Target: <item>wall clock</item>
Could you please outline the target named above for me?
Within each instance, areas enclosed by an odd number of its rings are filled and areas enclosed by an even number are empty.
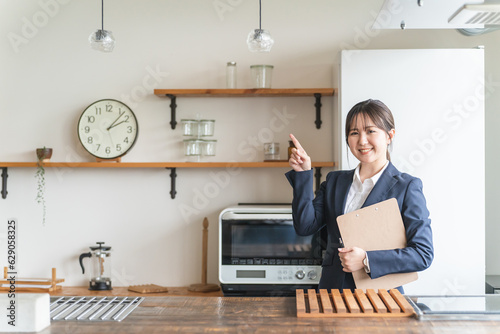
[[[98,159],[112,159],[117,160],[131,149],[135,143],[138,135],[138,122],[132,110],[121,101],[110,99],[103,99],[92,103],[85,109],[80,117],[77,130],[80,142],[87,151]]]

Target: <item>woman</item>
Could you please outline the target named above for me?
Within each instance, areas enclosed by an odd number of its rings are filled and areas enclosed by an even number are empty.
[[[345,131],[347,145],[354,156],[360,161],[355,170],[330,172],[322,184],[315,198],[313,192],[313,172],[311,168],[311,160],[296,138],[289,134],[296,147],[293,151],[288,162],[293,169],[285,175],[294,189],[292,206],[295,231],[300,235],[311,235],[326,226],[329,240],[323,260],[322,276],[319,285],[319,289],[354,289],[355,285],[351,272],[363,269],[374,279],[388,274],[421,271],[429,267],[433,259],[432,231],[421,180],[404,173],[399,172],[390,161],[388,149],[395,135],[394,119],[388,107],[380,101],[370,99],[356,104],[347,114]],[[406,231],[407,246],[401,249],[366,251],[358,247],[341,248],[336,242],[341,237],[336,219],[341,215],[391,198],[396,198]],[[402,293],[403,287],[397,287]]]

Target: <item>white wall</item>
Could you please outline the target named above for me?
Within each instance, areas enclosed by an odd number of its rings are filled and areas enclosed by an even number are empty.
[[[53,161],[93,161],[77,141],[76,128],[78,117],[88,104],[102,98],[116,98],[128,103],[138,117],[140,132],[137,144],[122,161],[183,161],[181,131],[170,129],[169,100],[152,95],[153,88],[224,88],[225,62],[237,61],[240,87],[250,87],[248,65],[259,63],[275,64],[273,87],[336,87],[338,55],[341,49],[388,48],[432,48],[485,46],[487,76],[493,84],[486,102],[486,136],[500,121],[495,107],[500,101],[497,80],[499,74],[497,32],[478,37],[464,37],[454,31],[390,31],[372,32],[368,28],[383,1],[276,0],[263,2],[263,27],[270,30],[277,41],[270,54],[252,54],[246,49],[245,36],[258,25],[258,1],[198,0],[182,1],[160,0],[106,0],[104,28],[113,31],[118,43],[113,53],[105,54],[90,50],[87,37],[100,26],[100,1],[23,1],[5,0],[0,3],[0,102],[0,161],[35,161],[35,147],[49,146],[54,148]],[[8,199],[0,199],[0,231],[5,239],[7,219],[13,217],[19,220],[19,273],[23,276],[49,276],[51,267],[56,267],[68,285],[85,285],[88,278],[81,274],[77,258],[98,240],[113,246],[114,285],[119,286],[150,283],[175,286],[197,283],[201,280],[201,221],[206,216],[210,219],[208,281],[217,282],[217,216],[222,209],[239,201],[291,201],[291,189],[282,175],[287,169],[244,169],[217,188],[215,176],[225,171],[217,169],[178,169],[177,198],[171,201],[169,170],[50,169],[47,173],[47,224],[42,226],[42,210],[35,202],[34,168],[9,168]],[[198,113],[216,120],[215,138],[219,140],[217,156],[212,161],[261,161],[261,144],[277,113],[291,115],[284,127],[274,130],[274,140],[286,147],[288,132],[295,133],[315,161],[332,160],[332,110],[337,98],[323,99],[323,128],[315,130],[313,98],[184,99],[178,98],[178,119],[193,117]],[[494,244],[499,230],[495,206],[500,180],[494,173],[496,142],[486,140],[486,209],[488,254],[499,253]],[[489,272],[500,274],[500,264],[494,255],[486,257]],[[5,266],[6,258],[0,249],[0,264]],[[10,40],[16,37],[23,42],[16,46]],[[193,208],[191,215],[181,213]]]

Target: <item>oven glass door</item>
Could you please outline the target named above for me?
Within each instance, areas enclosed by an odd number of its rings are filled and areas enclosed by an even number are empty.
[[[322,240],[320,232],[309,236],[300,236],[295,233],[292,220],[222,220],[221,231],[222,242],[221,247],[221,260],[223,265],[321,265],[323,249],[325,244]]]

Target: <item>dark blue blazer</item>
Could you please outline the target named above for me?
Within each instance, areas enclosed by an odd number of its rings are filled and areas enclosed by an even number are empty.
[[[407,247],[400,249],[372,251],[367,252],[370,265],[370,278],[377,278],[388,274],[421,271],[429,267],[433,259],[433,248],[431,222],[423,193],[421,180],[408,174],[399,172],[390,161],[389,164],[370,193],[362,207],[368,206],[392,198],[397,200],[406,231]],[[328,234],[328,244],[322,263],[323,267],[320,288],[332,289],[353,288],[348,281],[352,282],[352,274],[343,272],[338,253],[338,242],[340,235],[336,219],[343,214],[348,192],[353,181],[354,170],[346,171],[335,171],[328,174],[315,198],[313,191],[313,170],[298,172],[292,171],[285,174],[293,188],[293,199],[292,203],[294,227],[298,235],[311,235],[326,226]]]

